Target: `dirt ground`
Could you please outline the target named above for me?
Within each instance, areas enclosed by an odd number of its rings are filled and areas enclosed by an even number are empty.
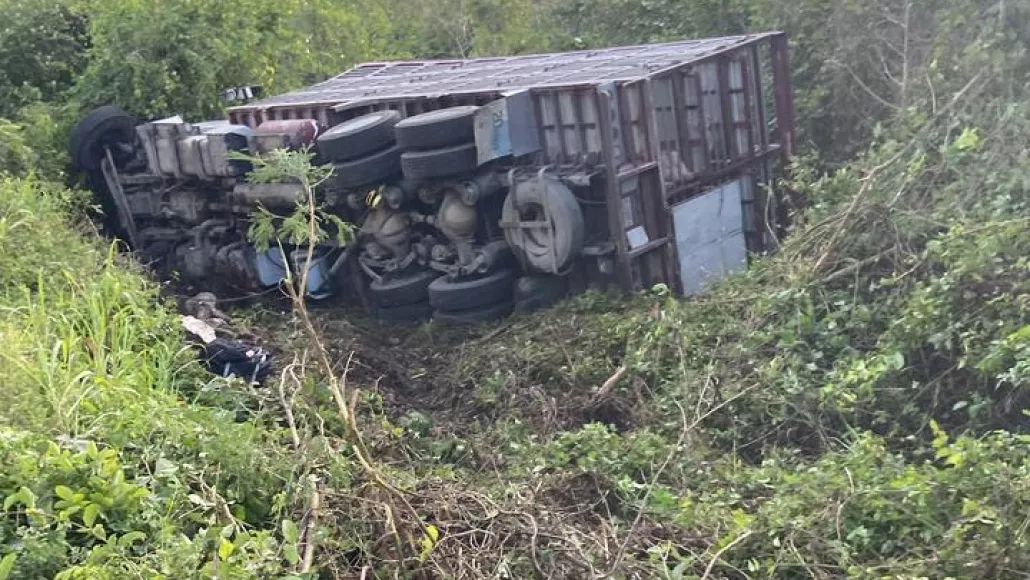
[[[620,502],[612,482],[574,468],[535,473],[513,472],[504,448],[505,435],[499,426],[515,417],[540,442],[594,420],[626,428],[643,421],[646,385],[635,384],[630,396],[606,394],[600,381],[554,383],[523,369],[505,369],[505,360],[483,361],[484,357],[543,338],[560,353],[564,341],[574,346],[577,336],[559,337],[576,325],[563,326],[568,316],[520,315],[480,327],[450,328],[431,323],[408,327],[383,326],[363,311],[331,303],[315,304],[310,309],[339,374],[346,373],[348,386],[381,397],[382,413],[395,425],[416,416],[426,417],[431,427],[419,443],[391,440],[370,424],[367,443],[378,460],[396,472],[422,474],[408,481],[407,496],[413,508],[444,535],[420,577],[527,577],[578,578],[596,576],[607,568],[634,569],[628,563],[646,559],[646,548],[680,532],[648,519]],[[269,295],[251,303],[226,305],[232,335],[270,350],[280,368],[311,345],[296,323],[286,299]],[[418,546],[418,524],[400,508],[385,521],[376,504],[391,504],[375,485],[361,484],[326,498],[333,511],[346,520],[363,513],[368,537],[390,537],[389,526],[397,526]],[[386,540],[369,543],[357,552],[333,554],[335,577],[348,578],[358,564],[375,567],[401,560],[399,548]],[[491,377],[478,375],[487,369],[509,375],[488,403],[481,395]],[[451,476],[439,476],[432,464],[441,464]],[[619,373],[615,363],[603,372]],[[555,326],[542,331],[547,320]],[[571,349],[560,357],[574,357]]]

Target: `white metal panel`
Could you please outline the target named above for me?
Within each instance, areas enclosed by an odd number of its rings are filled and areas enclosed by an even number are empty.
[[[672,208],[677,252],[683,289],[685,294],[695,294],[701,291],[711,282],[731,273],[743,269],[747,265],[746,242],[743,230],[743,217],[741,196],[744,184],[742,179],[724,185],[700,196],[676,205]]]

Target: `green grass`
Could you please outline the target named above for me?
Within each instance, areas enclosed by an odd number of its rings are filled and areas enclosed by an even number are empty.
[[[64,577],[117,577],[162,574],[169,578],[195,578],[210,561],[210,549],[218,540],[205,530],[213,529],[241,545],[236,560],[222,563],[223,573],[242,573],[250,568],[273,573],[283,568],[273,531],[292,504],[284,494],[294,477],[276,428],[238,420],[232,412],[190,404],[179,395],[210,381],[195,364],[171,311],[159,299],[157,289],[131,263],[68,218],[80,206],[68,190],[32,180],[4,179],[0,181],[0,365],[0,438],[7,468],[0,482],[5,512],[0,522],[0,540],[15,557],[11,578],[45,578],[64,570]],[[235,523],[216,516],[218,501],[227,504],[237,519]],[[237,539],[244,530],[262,540]]]

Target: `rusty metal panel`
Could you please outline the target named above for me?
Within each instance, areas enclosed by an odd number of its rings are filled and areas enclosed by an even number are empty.
[[[573,89],[550,89],[539,91],[533,91],[542,147],[547,164],[582,165],[598,164],[602,157],[602,139],[595,90]]]
[[[624,234],[624,227],[621,215],[621,202],[616,168],[618,156],[623,155],[621,148],[621,138],[617,131],[620,126],[614,85],[599,86],[596,93],[598,111],[602,112],[599,118],[602,141],[602,159],[605,171],[605,201],[607,208],[609,230],[611,241],[615,248],[615,275],[622,290],[631,290],[633,286],[633,278],[629,262],[626,258],[627,244]]]
[[[675,98],[673,94],[673,83],[671,77],[664,77],[651,80],[650,89],[651,101],[650,106],[653,117],[653,124],[655,153],[657,155],[663,177],[667,181],[675,183],[681,162],[678,124],[675,107]]]
[[[769,144],[769,131],[766,121],[766,113],[765,108],[766,96],[764,90],[765,83],[763,79],[763,61],[760,50],[761,45],[755,44],[750,47],[750,54],[749,65],[751,74],[752,90],[751,88],[753,112],[752,118],[755,126],[755,134],[757,139],[756,147],[763,149]]]
[[[622,84],[618,92],[623,133],[628,149],[628,162],[637,165],[652,161],[647,125],[650,121],[649,113],[646,109],[642,92],[643,83],[638,82]]]
[[[570,91],[560,91],[556,93],[558,119],[560,123],[560,128],[562,140],[566,145],[566,159],[577,161],[585,156],[586,150],[580,130],[580,123],[575,106],[575,95]]]
[[[601,159],[610,164],[609,171],[614,175],[618,168],[625,164],[628,158],[622,127],[621,112],[618,104],[617,89],[614,83],[598,86],[598,93],[604,97],[598,101],[602,146],[609,150],[610,156]]]
[[[734,154],[735,158],[748,156],[753,152],[751,148],[749,112],[747,106],[746,90],[743,61],[737,58],[726,61],[727,73],[727,84],[730,106]]]
[[[539,116],[539,124],[541,135],[541,139],[545,156],[548,161],[554,163],[560,163],[565,154],[559,125],[558,114],[552,95],[544,93],[535,95],[535,107]]]
[[[709,158],[708,135],[703,104],[703,97],[700,76],[697,72],[691,72],[683,76],[683,89],[684,107],[686,114],[686,142],[689,146],[691,163],[690,168],[695,174],[704,174],[710,166]]]
[[[585,91],[577,91],[577,100],[583,138],[591,162],[596,163],[599,159],[603,149],[599,117],[596,100],[593,95]]]
[[[767,38],[769,33],[684,41],[553,54],[449,60],[367,63],[304,89],[231,108],[230,113],[279,109],[308,109],[322,107],[347,107],[357,103],[371,101],[394,101],[442,96],[464,97],[474,102],[476,95],[487,94],[495,95],[532,89],[586,87],[607,83],[639,80],[682,64],[692,62]]]
[[[729,151],[724,124],[723,100],[720,91],[718,62],[708,62],[698,67],[698,73],[701,95],[702,121],[707,148],[708,166],[706,170],[716,169],[727,161]]]

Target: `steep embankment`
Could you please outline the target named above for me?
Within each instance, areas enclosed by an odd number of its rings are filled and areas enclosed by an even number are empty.
[[[269,577],[303,570],[308,545],[315,567],[341,576],[415,569],[482,578],[507,568],[513,577],[581,577],[610,570],[653,577],[838,576],[1015,576],[1030,569],[1025,528],[1030,499],[1030,444],[1025,435],[1030,235],[1026,226],[1026,104],[984,107],[962,122],[923,125],[906,140],[885,141],[859,163],[831,177],[799,180],[817,204],[780,252],[697,300],[681,302],[653,293],[622,301],[588,294],[537,316],[518,318],[462,338],[430,326],[384,340],[331,313],[318,313],[334,360],[355,394],[361,440],[356,441],[309,359],[313,350],[281,314],[236,312],[243,322],[274,329],[283,376],[262,390],[210,379],[191,364],[173,317],[141,274],[67,219],[79,211],[68,192],[25,179],[0,182],[0,273],[3,309],[0,404],[3,514],[0,526],[10,578],[77,577]],[[355,464],[354,443],[363,445],[372,465]]]
[[[193,402],[226,386],[203,375],[191,363],[175,318],[158,301],[156,288],[132,265],[108,249],[93,235],[76,227],[70,216],[81,215],[81,200],[59,187],[27,180],[0,179],[0,385],[0,498],[0,578],[32,578],[239,577],[247,570],[263,577],[283,568],[282,549],[290,543],[273,539],[291,506],[280,495],[298,478],[277,433],[255,421],[237,422],[235,412]],[[265,530],[241,522],[269,522]]]

